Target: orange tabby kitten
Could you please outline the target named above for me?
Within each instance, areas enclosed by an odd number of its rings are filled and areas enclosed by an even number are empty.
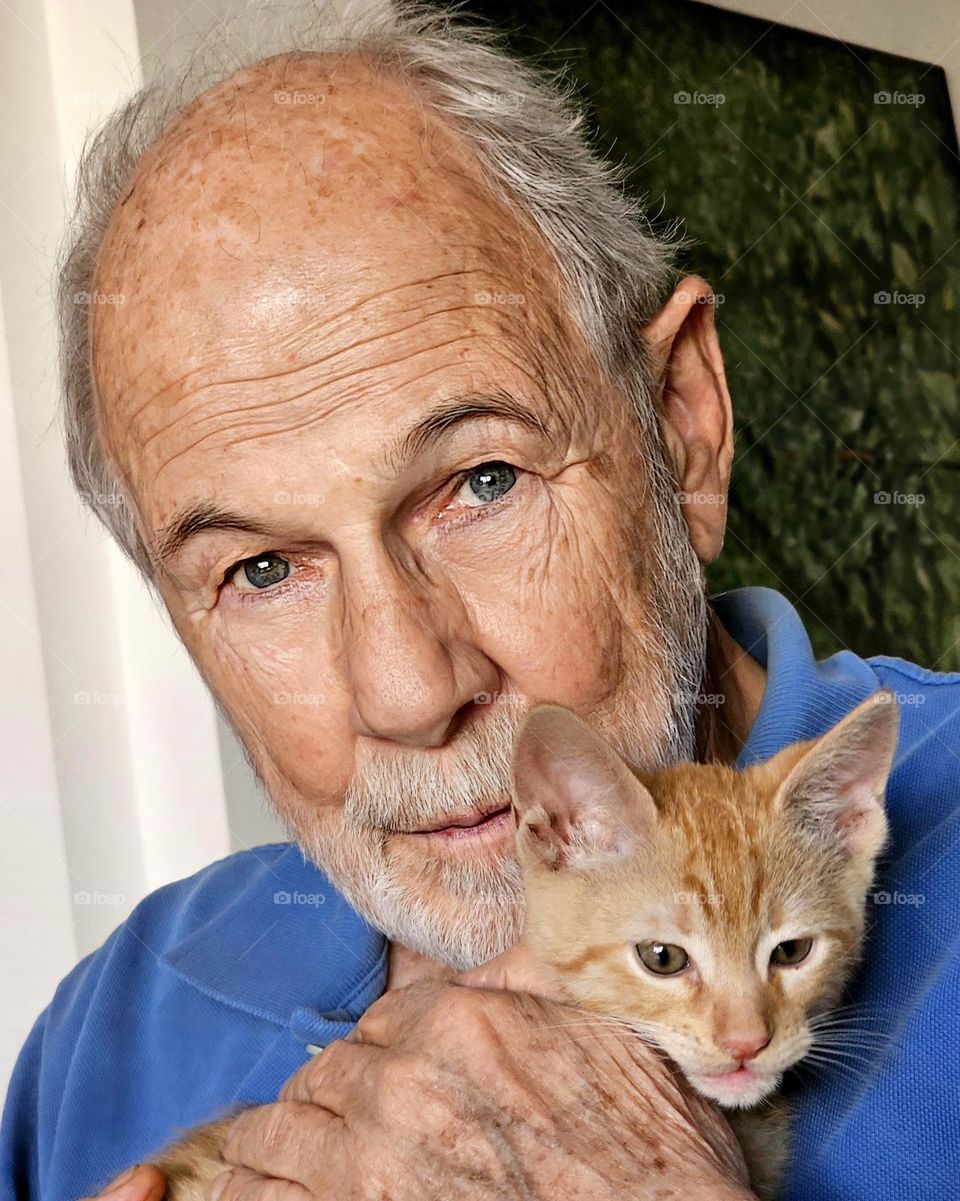
[[[527,715],[513,750],[517,848],[528,892],[525,939],[571,1004],[619,1020],[667,1055],[698,1091],[726,1107],[747,1159],[754,1191],[765,1200],[776,1197],[788,1151],[787,1107],[774,1097],[783,1073],[816,1044],[818,1017],[836,1002],[858,956],[864,925],[864,898],[887,833],[882,799],[897,740],[898,712],[891,693],[879,691],[819,739],[790,745],[768,762],[739,772],[727,766],[684,764],[652,773],[631,769],[586,723],[566,708],[541,704]],[[168,1201],[202,1201],[211,1180],[224,1168],[220,1154],[229,1120],[198,1130],[154,1160],[168,1174]]]
[[[668,1056],[696,1090],[727,1108],[748,1163],[753,1190],[764,1199],[777,1197],[788,1152],[788,1112],[776,1093],[784,1072],[821,1041],[835,1038],[823,1024],[860,956],[866,895],[886,833],[883,797],[896,746],[899,714],[892,692],[877,692],[820,738],[790,745],[766,763],[738,772],[728,766],[683,764],[653,773],[633,770],[575,714],[553,705],[540,706],[527,716],[514,752],[514,779],[518,820],[517,852],[524,871],[527,899],[525,940],[573,1005],[624,1021]]]

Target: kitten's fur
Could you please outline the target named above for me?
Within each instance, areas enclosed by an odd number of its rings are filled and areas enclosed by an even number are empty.
[[[651,773],[631,769],[582,719],[557,705],[539,705],[526,716],[513,753],[518,852],[528,892],[525,939],[572,1005],[623,1021],[666,1054],[697,1090],[725,1106],[745,1154],[754,1191],[765,1200],[777,1197],[788,1152],[788,1111],[776,1093],[783,1071],[803,1057],[817,1038],[816,1018],[836,1002],[861,952],[865,895],[887,832],[882,800],[897,741],[898,711],[891,692],[876,693],[820,738],[790,745],[766,763],[738,772],[727,766],[686,764]],[[168,1201],[202,1201],[213,1178],[224,1168],[220,1155],[229,1119],[196,1131],[154,1160],[168,1174]],[[642,964],[636,947],[654,943],[682,947],[690,962],[675,975],[657,975]],[[769,1042],[747,1062],[759,1074],[732,1082],[715,1079],[743,1058],[718,1044],[754,1046],[769,1034]],[[793,966],[770,966],[774,946],[812,937],[810,952]]]

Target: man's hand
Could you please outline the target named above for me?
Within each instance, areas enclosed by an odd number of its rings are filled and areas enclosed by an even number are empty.
[[[214,1201],[500,1201],[507,1197],[535,1201],[616,1201],[682,1196],[711,1201],[741,1201],[749,1196],[742,1156],[725,1119],[709,1103],[688,1091],[653,1052],[620,1025],[556,1001],[530,954],[521,947],[454,982],[427,982],[389,991],[368,1010],[350,1038],[333,1043],[287,1082],[277,1103],[245,1112],[232,1124],[224,1157],[235,1168],[214,1182]]]

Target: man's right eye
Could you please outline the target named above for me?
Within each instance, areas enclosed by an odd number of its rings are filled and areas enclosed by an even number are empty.
[[[281,582],[291,574],[291,563],[276,552],[266,552],[242,561],[227,573],[227,581],[233,583],[237,590],[242,592],[263,591]]]
[[[497,460],[481,463],[463,476],[463,482],[457,494],[457,499],[467,506],[474,508],[488,505],[500,499],[513,488],[517,479],[517,471],[511,464]]]

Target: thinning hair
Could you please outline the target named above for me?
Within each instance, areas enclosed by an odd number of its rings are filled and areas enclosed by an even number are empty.
[[[461,16],[459,3],[450,8],[408,0],[382,1],[358,14],[346,15],[327,6],[311,6],[311,16],[296,33],[286,27],[245,62],[225,59],[209,38],[175,79],[159,76],[118,108],[86,143],[79,163],[74,213],[61,250],[57,284],[63,426],[70,472],[78,493],[147,579],[153,581],[155,564],[138,531],[132,497],[105,454],[98,426],[87,297],[94,296],[97,259],[112,216],[145,152],[160,138],[186,106],[239,69],[291,51],[358,57],[376,71],[401,80],[425,106],[456,131],[474,153],[493,193],[520,209],[540,234],[553,260],[562,291],[561,301],[603,374],[622,391],[634,411],[652,457],[648,467],[661,486],[660,505],[668,482],[640,329],[657,309],[671,281],[679,239],[674,225],[656,231],[641,200],[627,191],[625,167],[606,160],[589,135],[575,88],[563,71],[510,56],[498,31]]]

